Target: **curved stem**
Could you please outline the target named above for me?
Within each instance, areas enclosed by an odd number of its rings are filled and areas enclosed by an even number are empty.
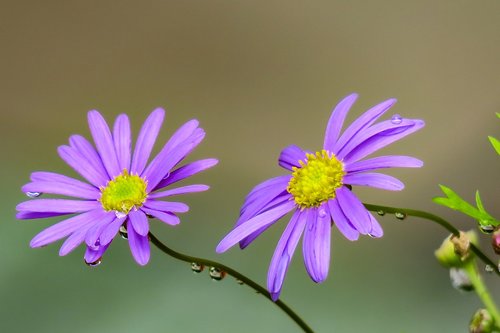
[[[191,263],[196,263],[218,268],[249,286],[276,305],[292,319],[295,323],[301,327],[304,332],[313,333],[313,331],[293,310],[280,300],[274,302],[266,289],[244,275],[229,267],[211,260],[190,256],[174,251],[159,240],[151,233],[149,233],[150,241],[160,250],[166,254],[184,262]]]
[[[495,325],[499,328],[500,322],[500,313],[490,295],[480,275],[477,270],[475,263],[474,264],[474,260],[464,267],[464,269],[468,276],[473,286],[475,291],[494,320]]]
[[[411,209],[390,207],[371,204],[363,204],[367,209],[374,212],[377,212],[381,211],[385,213],[395,214],[398,213],[403,214],[409,216],[417,217],[432,221],[440,225],[456,236],[459,236],[459,230],[457,229],[450,223],[444,219],[436,215],[423,211]],[[477,247],[473,244],[470,244],[470,248],[473,253],[487,265],[489,265],[492,267],[497,267],[497,265]],[[500,272],[497,268],[493,271],[500,277]]]

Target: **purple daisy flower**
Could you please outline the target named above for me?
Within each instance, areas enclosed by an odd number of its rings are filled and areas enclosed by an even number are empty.
[[[356,120],[340,135],[345,117],[357,98],[357,94],[351,94],[342,100],[334,109],[327,126],[322,150],[314,153],[307,152],[294,145],[286,147],[280,155],[278,164],[292,173],[270,179],[258,185],[248,194],[240,211],[240,216],[233,230],[223,238],[216,248],[217,253],[224,252],[237,243],[243,249],[269,227],[286,214],[293,211],[292,216],[278,243],[270,264],[267,281],[267,287],[273,300],[278,299],[289,264],[301,236],[303,234],[303,256],[306,269],[312,280],[319,283],[325,280],[328,274],[330,259],[330,229],[333,223],[345,237],[352,241],[357,240],[360,234],[380,237],[384,234],[378,222],[351,191],[351,185],[366,186],[388,190],[401,190],[405,187],[402,182],[391,176],[373,172],[377,169],[399,167],[420,167],[424,164],[416,158],[405,156],[381,156],[368,159],[363,159],[374,152],[422,128],[425,123],[421,120],[404,118],[395,114],[392,119],[374,124],[397,100],[390,99],[372,107]]]
[[[162,201],[161,198],[187,193],[205,191],[209,187],[205,185],[190,185],[164,190],[167,186],[200,172],[217,164],[217,159],[206,159],[189,163],[172,171],[203,139],[205,135],[197,120],[190,120],[178,129],[154,159],[147,164],[166,112],[160,107],[151,113],[141,128],[133,153],[131,155],[131,133],[129,119],[125,114],[117,116],[112,133],[105,120],[98,111],[89,111],[88,116],[89,127],[97,149],[81,135],[71,135],[68,145],[59,146],[58,151],[61,158],[89,183],[55,173],[49,172],[32,172],[31,182],[23,186],[21,190],[33,199],[45,193],[73,197],[79,200],[55,198],[28,200],[17,205],[17,219],[36,219],[71,214],[75,215],[42,231],[31,240],[30,247],[41,247],[66,237],[58,253],[63,257],[82,243],[86,244],[85,261],[88,265],[99,264],[102,256],[122,226],[126,228],[131,253],[138,264],[143,265],[147,264],[150,257],[148,217],[154,217],[169,225],[177,225],[181,220],[174,214],[187,212],[189,208],[185,203]]]

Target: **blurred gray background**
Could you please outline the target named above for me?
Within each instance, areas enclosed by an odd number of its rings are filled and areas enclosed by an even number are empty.
[[[232,227],[245,194],[260,181],[285,173],[276,163],[281,148],[293,143],[312,150],[320,148],[331,108],[349,92],[361,93],[348,119],[358,117],[365,109],[392,96],[399,100],[391,113],[426,120],[425,129],[381,151],[385,154],[408,154],[425,160],[425,168],[390,171],[405,182],[407,188],[400,194],[368,189],[355,190],[365,202],[428,210],[447,218],[463,229],[476,226],[473,220],[432,203],[431,198],[440,194],[438,184],[446,184],[472,202],[475,189],[479,189],[490,212],[500,218],[498,174],[500,159],[490,146],[486,135],[500,136],[500,123],[494,113],[500,111],[500,3],[496,1],[186,1],[0,1],[0,98],[2,119],[0,123],[1,171],[0,278],[0,332],[300,332],[297,326],[268,301],[229,277],[219,282],[211,281],[206,271],[195,276],[188,265],[153,250],[150,264],[143,268],[134,263],[125,241],[117,238],[96,269],[83,265],[83,247],[60,259],[57,254],[60,242],[35,251],[27,246],[34,235],[60,219],[15,221],[15,205],[26,199],[20,190],[33,170],[48,170],[77,176],[57,155],[56,148],[77,132],[89,138],[85,112],[98,108],[110,122],[122,111],[130,115],[135,135],[149,112],[158,105],[167,108],[167,116],[159,140],[163,144],[177,127],[191,118],[199,119],[208,136],[188,160],[215,156],[221,160],[219,166],[189,181],[211,185],[211,191],[182,198],[192,207],[176,228],[151,221],[155,235],[176,250],[221,261],[265,285],[268,264],[286,220],[274,226],[245,251],[235,248],[220,256],[213,252],[217,243]],[[379,219],[386,233],[382,239],[365,238],[351,243],[334,231],[330,277],[318,286],[307,277],[299,248],[285,282],[282,298],[318,332],[465,332],[470,316],[481,305],[474,294],[461,294],[450,286],[448,272],[434,260],[433,253],[447,232],[427,221],[411,218],[401,221],[389,216]],[[500,301],[499,279],[489,274],[487,281],[495,298]],[[482,244],[491,253],[486,235]]]

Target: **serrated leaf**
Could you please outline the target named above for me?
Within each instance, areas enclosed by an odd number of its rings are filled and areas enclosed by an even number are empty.
[[[490,136],[488,136],[489,139],[494,148],[498,155],[500,155],[500,141],[494,137]]]
[[[458,211],[470,216],[475,219],[479,221],[491,220],[491,216],[487,213],[482,211],[475,207],[471,205],[463,199],[456,193],[452,189],[447,187],[443,185],[439,185],[448,198],[438,197],[432,199],[436,203]]]

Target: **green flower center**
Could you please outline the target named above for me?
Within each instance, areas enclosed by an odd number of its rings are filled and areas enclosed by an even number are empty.
[[[146,188],[148,182],[137,175],[130,175],[126,169],[121,174],[117,176],[112,180],[108,182],[106,186],[101,188],[101,196],[100,201],[105,211],[114,211],[126,214],[133,208],[140,208],[146,200],[147,196]]]
[[[327,200],[335,198],[335,190],[343,185],[342,181],[345,174],[343,163],[337,159],[334,154],[330,154],[325,150],[311,154],[306,154],[306,162],[299,161],[301,167],[293,167],[293,174],[287,188],[288,192],[293,195],[295,202],[302,208],[317,207]]]

